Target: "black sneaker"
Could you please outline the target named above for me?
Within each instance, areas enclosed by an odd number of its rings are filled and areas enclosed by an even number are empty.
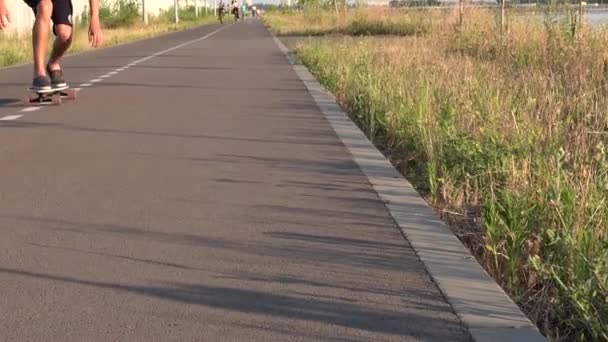
[[[50,70],[49,66],[47,64],[47,72],[50,78],[50,81],[53,88],[62,88],[67,86],[67,84],[64,79],[63,76],[61,69],[55,70]]]
[[[51,83],[48,77],[46,76],[38,76],[33,79],[32,84],[32,89],[36,91],[40,91],[51,90]]]

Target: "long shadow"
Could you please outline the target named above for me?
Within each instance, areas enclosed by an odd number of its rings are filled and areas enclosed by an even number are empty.
[[[159,54],[161,55],[157,55],[153,58],[172,58],[176,57],[191,58],[199,58],[202,56],[194,55],[188,55],[168,54]],[[104,56],[104,58],[131,58],[135,59],[135,58],[139,59],[142,58],[149,57],[149,53],[144,55],[114,55]]]
[[[322,190],[331,191],[352,191],[353,187],[361,188],[362,184],[361,182],[355,181],[355,182],[336,179],[331,179],[331,181],[321,182],[295,181],[289,180],[275,186],[278,187],[290,187],[304,189]],[[371,194],[372,190],[367,191]]]
[[[289,240],[303,241],[334,245],[343,245],[366,248],[371,248],[383,250],[397,249],[401,250],[406,247],[404,244],[398,244],[386,242],[378,242],[369,240],[332,236],[326,236],[297,233],[274,231],[266,232],[263,234],[275,238]]]
[[[166,69],[189,70],[226,70],[239,71],[270,72],[274,70],[272,68],[248,67],[231,66],[231,67],[210,66],[204,67],[171,66],[149,65],[138,64],[130,67],[136,69],[140,68],[147,69]]]
[[[426,301],[438,299],[432,292],[425,289],[418,290],[409,288],[406,292],[402,289],[392,290],[387,287],[382,286],[382,283],[374,282],[373,284],[369,283],[354,284],[351,282],[340,281],[341,279],[337,277],[327,281],[312,280],[307,278],[303,275],[266,275],[258,273],[248,272],[240,272],[235,274],[225,273],[216,276],[214,278],[240,281],[267,283],[275,283],[283,285],[300,285],[321,288],[325,288],[349,291],[364,294],[377,294],[387,296],[403,297],[404,296]],[[439,310],[445,310],[445,307],[432,307]],[[400,302],[405,299],[399,298]],[[428,309],[430,307],[424,306]]]
[[[21,99],[13,98],[0,98],[0,108],[6,108],[13,107],[17,107],[22,101]]]
[[[372,269],[401,272],[406,270],[403,261],[405,250],[383,250],[376,248],[364,248],[343,243],[331,245],[311,242],[312,243],[283,244],[270,241],[247,241],[232,239],[217,238],[194,234],[182,233],[171,233],[164,231],[142,229],[137,227],[120,224],[103,224],[76,222],[59,219],[42,218],[19,215],[8,215],[3,218],[34,222],[45,225],[47,229],[76,233],[116,234],[141,240],[147,239],[158,242],[224,250],[243,255],[261,256],[278,258],[282,260],[291,260],[297,263],[322,264],[329,268],[346,266],[364,269],[368,268]],[[302,225],[309,226],[311,222],[305,221]],[[365,222],[362,217],[358,222]],[[368,223],[363,226],[367,227],[372,223]]]
[[[261,181],[247,180],[242,180],[226,178],[214,178],[213,181],[221,183],[236,184],[241,184],[260,185],[265,184],[265,183]]]
[[[150,66],[138,64],[129,68],[159,69],[166,69],[189,70],[232,70],[236,68],[218,67],[198,67],[176,66]],[[81,65],[79,66],[70,66],[69,69],[103,69],[108,68],[108,69],[125,67],[122,65],[108,65],[104,66],[94,65]]]
[[[328,218],[333,220],[338,218],[345,219],[351,219],[359,221],[361,224],[366,225],[372,223],[384,222],[388,224],[392,223],[384,213],[378,214],[374,214],[353,210],[348,206],[338,206],[334,209],[330,208],[318,208],[302,207],[279,205],[256,205],[255,207],[256,211],[263,212],[274,212],[278,214],[282,214],[294,219],[299,218],[304,218],[308,217],[313,218]],[[378,208],[382,209],[380,202]]]
[[[117,65],[111,64],[113,65],[73,65],[75,66],[70,65],[65,67],[67,73],[69,70],[76,69],[111,69],[109,70],[120,68],[126,66],[124,65]]]
[[[189,70],[243,70],[243,68],[225,67],[198,67],[176,66],[169,66],[149,65],[145,65],[139,64],[134,66],[131,68],[140,69],[166,69]]]
[[[290,327],[283,324],[270,324],[266,323],[261,325],[249,324],[245,322],[231,324],[234,326],[241,327],[250,330],[254,329],[277,334],[293,336],[297,336],[299,338],[305,337],[314,341],[335,342],[359,342],[363,340],[357,334],[350,334],[351,337],[343,333],[339,335],[328,336],[328,335],[321,332],[310,331],[301,330],[296,332]]]
[[[241,247],[240,243],[228,240],[222,239],[211,238],[199,235],[183,233],[170,233],[159,231],[142,229],[137,227],[121,224],[105,224],[81,222],[59,219],[35,217],[24,215],[7,215],[2,217],[4,218],[32,222],[45,225],[49,229],[59,231],[82,233],[89,233],[114,234],[135,237],[139,239],[148,239],[164,243],[174,243],[189,246],[230,249],[237,250]]]
[[[95,85],[96,88],[121,86],[128,87],[153,88],[158,89],[198,89],[217,90],[224,91],[222,90],[255,92],[301,92],[301,89],[291,88],[282,88],[260,87],[224,87],[216,85],[211,86],[197,85],[169,84],[134,83],[128,82],[102,82]],[[25,86],[25,83],[5,82],[0,82],[0,86],[14,87],[21,86]],[[5,101],[16,100],[14,99],[5,99]],[[77,81],[73,86],[76,87],[78,83]]]
[[[357,164],[346,155],[342,158],[337,158],[322,160],[316,160],[304,158],[276,158],[246,155],[226,154],[219,154],[212,158],[191,158],[192,161],[204,162],[241,163],[250,163],[268,166],[268,167],[286,171],[313,172],[328,175],[341,175],[343,176],[352,175],[363,176]]]
[[[344,196],[326,196],[326,194],[318,195],[320,194],[301,194],[301,196],[314,198],[334,200],[339,202],[348,203],[351,205],[354,205],[359,208],[378,208],[379,205],[384,207],[384,205],[377,197],[371,198],[350,197]],[[376,194],[372,191],[369,193],[374,195]]]
[[[454,332],[461,329],[456,322],[438,318],[432,318],[409,312],[398,312],[393,310],[373,309],[355,304],[275,294],[254,290],[181,283],[166,283],[158,286],[126,285],[115,283],[88,280],[14,269],[0,268],[0,273],[19,276],[119,291],[162,299],[173,302],[204,306],[251,314],[269,315],[279,318],[295,319],[400,336],[406,336],[439,341],[455,340]]]
[[[301,89],[280,88],[260,87],[237,87],[214,85],[210,86],[200,85],[189,85],[167,84],[150,84],[140,83],[118,82],[103,82],[96,85],[98,87],[114,87],[118,86],[135,87],[151,88],[166,89],[170,89],[174,88],[179,89],[198,89],[217,90],[224,91],[222,90],[255,92],[294,92],[301,92]]]
[[[47,123],[38,123],[23,121],[17,122],[10,122],[2,125],[1,127],[24,128],[51,128],[75,131],[79,131],[99,133],[135,135],[165,137],[194,139],[205,139],[248,142],[259,143],[270,143],[302,145],[319,145],[317,146],[336,145],[333,143],[328,143],[320,142],[315,139],[307,140],[299,140],[289,138],[281,139],[262,139],[254,138],[232,137],[198,134],[176,133],[149,131],[143,131],[101,128],[97,128],[78,126],[65,124]]]
[[[50,123],[41,123],[22,121],[5,121],[7,122],[2,122],[1,126],[0,124],[0,129],[5,128],[20,128],[24,129],[29,128],[54,128],[58,125]]]
[[[175,268],[187,270],[195,270],[204,271],[204,270],[187,266],[174,263],[156,261],[152,260],[132,257],[128,257],[124,256],[98,252],[89,251],[75,248],[56,246],[47,245],[34,243],[27,243],[30,245],[43,248],[60,250],[74,252],[84,254],[94,255],[107,257],[120,259],[137,262],[155,265],[161,266],[165,266]]]

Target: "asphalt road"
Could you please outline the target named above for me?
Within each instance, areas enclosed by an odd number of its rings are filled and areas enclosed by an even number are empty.
[[[15,120],[0,122],[0,341],[461,341],[469,337],[344,146],[340,142],[266,29],[256,21],[231,25],[212,25],[153,39],[72,56],[64,60],[65,76],[74,87],[96,78],[101,80],[79,92],[78,100],[26,112],[15,102],[24,97],[31,78],[31,65],[0,70],[0,116],[23,115]],[[139,59],[137,64],[104,78],[98,78]]]

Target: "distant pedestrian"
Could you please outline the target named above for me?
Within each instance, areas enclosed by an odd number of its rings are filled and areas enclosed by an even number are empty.
[[[245,19],[247,14],[247,5],[248,4],[244,3],[241,6],[241,8],[242,18]]]
[[[217,10],[218,19],[223,25],[223,20],[224,14],[227,10],[226,5],[223,0],[220,0]]]
[[[235,21],[239,21],[239,5],[237,0],[232,0],[232,14],[234,15]]]

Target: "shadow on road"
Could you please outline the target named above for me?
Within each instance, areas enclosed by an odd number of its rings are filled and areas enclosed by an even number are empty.
[[[182,138],[193,139],[208,139],[217,140],[238,141],[254,143],[269,143],[313,145],[323,146],[336,145],[339,142],[328,143],[314,139],[295,139],[291,138],[277,139],[270,138],[266,139],[226,136],[198,134],[178,133],[151,131],[145,131],[104,128],[97,128],[55,123],[41,123],[22,121],[13,121],[2,124],[0,127],[13,128],[49,128],[67,130],[111,134],[140,135],[144,136]]]
[[[10,107],[17,107],[22,101],[21,99],[13,98],[0,98],[0,108],[5,107],[5,108]],[[23,94],[27,95],[26,93]]]
[[[95,281],[14,269],[0,268],[0,273],[18,276],[120,291],[171,301],[195,305],[199,305],[252,314],[270,315],[277,317],[310,321],[370,331],[403,336],[418,336],[423,330],[425,337],[431,340],[451,340],[453,336],[446,334],[446,325],[451,324],[444,320],[417,315],[409,313],[367,308],[354,304],[278,294],[273,294],[262,291],[180,283],[168,283],[154,286],[136,285],[128,285],[99,281]],[[452,323],[454,329],[459,329]]]
[[[84,254],[101,256],[126,260],[136,262],[154,265],[171,267],[174,268],[188,270],[199,270],[204,271],[204,270],[174,263],[167,262],[157,261],[146,259],[131,257],[124,256],[107,253],[97,252],[81,249],[68,247],[56,246],[34,243],[28,243],[29,245],[38,247],[43,248],[60,250],[64,251],[73,252],[80,254]]]
[[[232,240],[195,234],[173,233],[163,231],[146,229],[122,224],[106,224],[84,223],[59,219],[42,218],[19,215],[6,215],[2,218],[34,223],[41,228],[74,233],[78,233],[122,235],[124,239],[132,238],[138,241],[149,240],[156,242],[217,249],[244,255],[273,257],[305,264],[316,264],[320,262],[328,266],[351,267],[381,269],[391,271],[406,271],[403,262],[405,242],[401,251],[395,245],[382,243],[386,247],[361,247],[365,240],[358,240],[358,246],[353,246],[351,241],[343,238],[341,243],[325,244],[319,243],[325,239],[340,241],[338,237],[317,236],[309,235],[308,239],[317,239],[310,241],[315,243],[286,243],[272,240],[281,239],[285,240],[287,236],[274,236],[270,233],[271,240]],[[277,218],[274,222],[279,225],[283,224],[311,226],[315,223],[302,223],[295,219],[291,222],[282,223],[281,219]],[[370,222],[364,215],[351,214],[353,222]],[[320,212],[315,216],[330,215],[341,215],[340,213]],[[361,228],[369,227],[368,223],[361,223]],[[267,213],[260,216],[261,221]],[[255,216],[251,218],[252,222],[256,220]],[[373,246],[373,241],[368,243]]]

